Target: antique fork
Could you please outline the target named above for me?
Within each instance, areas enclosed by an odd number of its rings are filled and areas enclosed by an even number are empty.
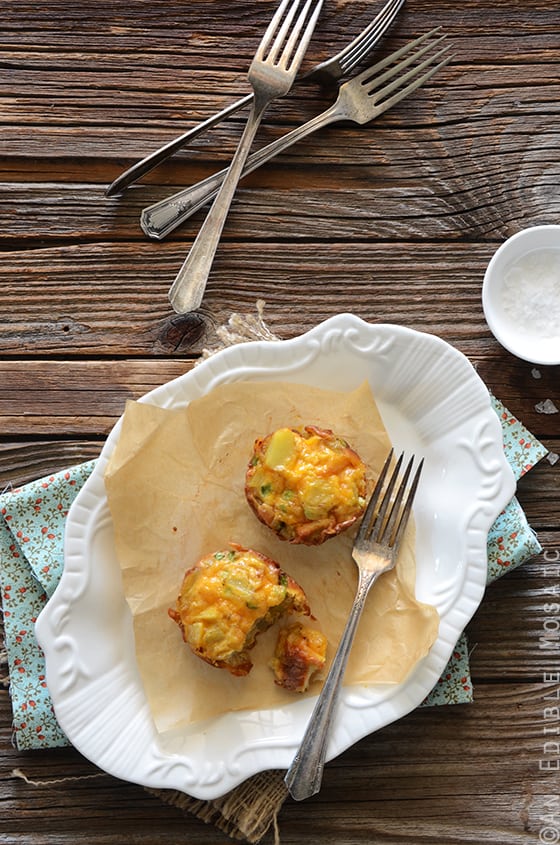
[[[337,54],[314,67],[299,79],[320,83],[336,83],[361,62],[390,27],[405,0],[389,0],[386,4],[362,32]],[[106,196],[110,197],[120,193],[142,176],[149,172],[177,151],[188,144],[199,135],[219,123],[227,117],[253,101],[253,92],[245,96],[163,146],[129,168],[113,181],[106,191]]]
[[[424,461],[419,463],[407,492],[407,487],[415,459],[414,455],[410,458],[402,479],[398,481],[404,457],[403,453],[398,460],[382,493],[393,455],[391,450],[372,494],[353,547],[352,556],[359,570],[358,585],[354,601],[334,659],[296,755],[285,777],[285,782],[293,798],[302,800],[318,792],[321,785],[330,729],[338,701],[348,657],[357,627],[369,590],[381,574],[394,568],[398,552],[411,511]]]
[[[201,303],[207,280],[228,212],[250,148],[264,113],[271,101],[288,93],[294,81],[315,27],[324,0],[308,0],[294,21],[301,0],[294,0],[288,9],[289,0],[283,0],[272,20],[257,50],[248,72],[248,79],[255,93],[250,114],[232,161],[212,206],[169,292],[169,299],[175,311],[181,313],[196,309]]]
[[[339,90],[336,102],[322,113],[254,153],[247,160],[243,176],[258,168],[270,159],[304,137],[331,123],[342,120],[349,120],[359,124],[365,124],[383,113],[419,87],[450,61],[451,55],[445,55],[449,47],[442,47],[406,72],[404,71],[430,51],[447,36],[433,38],[439,27],[411,42],[342,85]],[[140,220],[142,228],[149,237],[161,240],[178,226],[212,199],[219,187],[226,171],[222,170],[194,185],[143,209]],[[389,69],[381,73],[389,65]]]

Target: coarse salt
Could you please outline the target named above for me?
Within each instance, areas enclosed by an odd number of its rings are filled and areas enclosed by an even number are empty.
[[[560,247],[538,251],[531,251],[514,262],[509,264],[504,273],[501,294],[504,311],[522,332],[542,338],[560,338]]]
[[[543,401],[535,405],[535,409],[538,413],[545,414],[554,414],[559,413],[559,410],[551,399],[548,398]]]

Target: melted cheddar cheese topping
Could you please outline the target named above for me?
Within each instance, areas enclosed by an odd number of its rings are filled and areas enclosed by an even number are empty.
[[[235,674],[247,674],[252,665],[246,651],[254,645],[257,634],[268,627],[283,613],[293,609],[303,613],[309,613],[305,595],[297,583],[281,570],[277,563],[257,552],[239,547],[233,547],[207,556],[185,574],[175,609],[170,609],[169,614],[181,627],[184,640],[199,657],[216,666],[227,668]]]
[[[255,444],[254,455],[248,470],[246,488],[248,499],[259,518],[284,538],[297,542],[319,542],[347,527],[364,511],[366,490],[365,466],[359,457],[343,439],[328,432],[309,426],[304,429],[282,428]],[[319,539],[321,532],[327,534]]]

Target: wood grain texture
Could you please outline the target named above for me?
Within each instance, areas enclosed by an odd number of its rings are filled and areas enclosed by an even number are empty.
[[[439,335],[465,354],[487,386],[554,453],[560,453],[560,415],[540,412],[546,398],[560,408],[560,367],[538,367],[511,357],[492,337],[484,320],[480,291],[486,265],[501,241],[525,226],[558,221],[560,209],[560,33],[556,0],[410,0],[376,53],[375,60],[441,23],[453,46],[453,61],[425,87],[365,127],[342,122],[311,136],[242,181],[226,225],[201,311],[188,315],[174,315],[167,300],[168,289],[200,227],[201,212],[162,242],[148,241],[139,227],[140,209],[228,164],[245,119],[242,112],[204,135],[118,198],[107,200],[104,189],[124,168],[248,91],[246,71],[263,27],[277,4],[273,0],[99,1],[86,8],[72,0],[4,0],[0,38],[0,490],[96,457],[127,402],[192,369],[204,348],[217,343],[216,329],[234,312],[254,314],[257,299],[266,300],[265,320],[279,339],[297,336],[333,314],[349,311],[370,322],[392,322]],[[543,630],[560,590],[560,464],[545,459],[519,482],[518,498],[542,546],[542,553],[491,586],[468,628],[475,699],[472,705],[420,709],[360,742],[327,766],[322,793],[306,803],[286,802],[278,819],[282,845],[534,845],[560,838],[559,771],[543,771],[547,674],[556,672],[560,652],[542,647]],[[217,845],[231,841],[217,829],[160,802],[141,788],[101,774],[73,749],[22,753],[12,747],[9,693],[0,685],[0,845],[158,845],[164,840]],[[382,0],[335,0],[327,4],[306,59],[306,68],[343,47],[378,11]],[[268,111],[256,143],[269,141],[328,106],[335,90],[302,84]],[[11,774],[16,767],[38,781],[87,776],[61,785],[31,786]]]

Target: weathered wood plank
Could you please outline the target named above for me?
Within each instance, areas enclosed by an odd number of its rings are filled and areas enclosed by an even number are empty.
[[[244,181],[225,233],[226,240],[239,238],[237,222],[246,225],[246,215],[253,217],[264,236],[309,236],[310,217],[326,217],[316,222],[314,238],[319,231],[325,237],[408,237],[502,238],[520,228],[520,222],[545,222],[558,212],[557,184],[560,170],[554,151],[558,144],[558,131],[546,105],[540,114],[530,113],[534,105],[495,100],[495,115],[486,97],[476,101],[467,117],[449,112],[447,99],[466,108],[461,90],[448,89],[437,115],[410,113],[406,101],[400,105],[400,121],[395,122],[389,113],[372,125],[358,128],[348,126],[332,127],[304,140],[272,164],[268,164]],[[35,128],[30,139],[22,141],[27,151],[35,145],[51,158],[41,163],[47,183],[33,199],[28,212],[24,203],[19,221],[12,211],[25,182],[36,180],[36,156],[26,166],[23,152],[13,151],[19,158],[19,171],[3,175],[2,239],[8,242],[15,235],[31,238],[101,238],[122,224],[127,235],[142,237],[137,222],[140,209],[228,164],[239,135],[239,125],[235,124],[200,140],[149,176],[146,181],[163,185],[139,185],[119,199],[104,199],[104,186],[125,167],[119,162],[101,183],[99,153],[90,148],[92,137],[84,141],[88,148],[71,151],[63,135],[65,166],[53,159],[53,142]],[[172,133],[152,144],[138,141],[130,155],[133,162],[176,134]],[[53,180],[60,178],[75,185],[53,187]],[[263,142],[278,135],[278,130],[263,132]],[[489,179],[500,184],[500,191],[489,189]],[[425,91],[428,104],[433,101],[433,92]],[[192,223],[181,229],[183,238]],[[421,94],[413,105],[419,109]]]
[[[39,439],[29,443],[7,442],[5,436],[0,444],[0,490],[14,488],[72,466],[97,458],[102,447],[104,440],[43,440]]]
[[[400,243],[397,249],[390,243],[303,242],[296,245],[290,242],[253,244],[222,243],[210,278],[204,305],[210,324],[224,322],[233,311],[252,312],[257,299],[264,298],[272,330],[283,336],[297,335],[333,313],[351,311],[371,322],[394,322],[434,333],[455,344],[475,340],[496,348],[484,320],[481,302],[481,285],[485,267],[493,252],[493,245],[455,244],[452,251],[442,243]],[[171,312],[167,292],[191,242],[133,245],[106,243],[7,253],[0,267],[0,313],[10,316],[0,324],[0,341],[4,355],[78,354],[161,355],[194,353],[204,313],[179,317]],[[286,311],[288,297],[292,306]]]
[[[19,361],[15,358],[0,360],[0,423],[5,434],[37,437],[42,432],[60,433],[61,416],[74,419],[71,431],[98,435],[108,433],[98,422],[104,417],[104,425],[111,425],[122,412],[126,398],[138,398],[153,389],[189,371],[193,365],[193,359],[181,357],[164,359],[155,359],[101,360],[59,360],[31,359]],[[544,439],[548,448],[557,452],[557,440],[560,433],[558,414],[543,414],[537,410],[547,398],[560,407],[560,397],[558,393],[558,368],[536,367],[529,364],[522,365],[497,347],[486,350],[486,344],[468,340],[453,343],[466,354],[485,383],[535,435]],[[217,341],[210,325],[206,332],[202,327],[203,341],[210,343]],[[282,337],[290,337],[281,325],[277,330]],[[522,483],[530,489],[532,475]],[[178,327],[179,339],[184,339]],[[168,337],[171,342],[171,326]]]
[[[345,240],[422,239],[459,238],[466,209],[456,210],[450,202],[447,186],[437,196],[438,186],[431,184],[397,184],[389,188],[374,167],[347,168],[345,187],[341,188],[341,172],[335,180],[326,168],[315,167],[288,171],[284,166],[259,172],[265,179],[253,187],[240,186],[223,239],[229,241],[242,239],[250,219],[261,241],[286,239]],[[2,203],[0,207],[1,242],[7,250],[14,242],[46,245],[102,240],[118,234],[118,238],[157,245],[157,241],[149,241],[140,228],[140,214],[143,208],[174,193],[180,186],[164,188],[143,187],[132,191],[120,200],[109,200],[103,196],[103,188],[84,185],[4,184],[0,188]],[[183,242],[194,236],[204,216],[202,211],[184,223],[165,240]],[[213,167],[195,169],[192,178],[185,176],[185,185],[192,184],[212,173]],[[255,184],[256,175],[247,178]]]

